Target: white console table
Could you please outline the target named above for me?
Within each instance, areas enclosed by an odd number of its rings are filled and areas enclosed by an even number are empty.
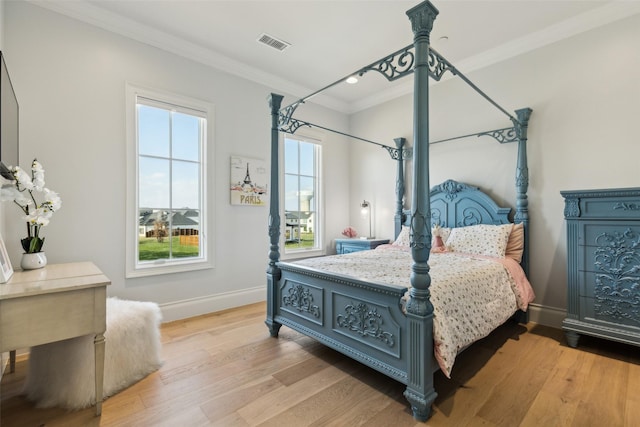
[[[0,285],[0,353],[10,351],[12,367],[15,362],[15,350],[90,334],[95,335],[95,363],[96,415],[101,415],[104,367],[104,333],[106,329],[106,288],[111,282],[91,261],[80,263],[52,264],[41,269],[15,272],[8,282]]]

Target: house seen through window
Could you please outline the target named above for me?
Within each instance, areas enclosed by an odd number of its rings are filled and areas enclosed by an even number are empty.
[[[319,197],[319,178],[321,148],[318,144],[295,138],[287,135],[284,141],[284,194],[285,218],[284,225],[285,253],[307,250],[317,249],[321,248],[321,209]]]
[[[185,105],[136,93],[135,99],[135,141],[136,145],[135,166],[135,203],[137,227],[134,251],[135,261],[129,270],[151,270],[157,267],[166,270],[172,266],[182,266],[181,270],[193,268],[195,264],[207,261],[205,199],[204,185],[206,176],[204,156],[207,132],[207,112]],[[147,271],[146,275],[159,273]]]

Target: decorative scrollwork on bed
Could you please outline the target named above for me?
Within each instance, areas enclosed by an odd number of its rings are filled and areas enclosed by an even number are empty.
[[[389,81],[393,81],[403,77],[414,72],[413,66],[415,61],[415,49],[414,45],[410,45],[384,58],[377,62],[362,68],[357,73],[360,77],[369,71],[375,71],[380,73],[386,77]],[[430,48],[428,54],[428,58],[429,76],[438,82],[446,71],[449,71],[456,76],[458,72],[454,66],[435,50]]]
[[[369,71],[375,71],[380,73],[387,78],[387,80],[392,81],[404,77],[405,75],[413,73],[413,67],[415,59],[414,50],[414,46],[410,45],[374,63],[360,69],[357,73],[360,77]]]
[[[421,212],[415,211],[410,219],[411,237],[410,247],[419,250],[427,248],[430,248],[431,242],[430,227],[425,227],[424,225],[429,223],[429,219],[427,215]]]
[[[471,207],[463,210],[462,220],[455,225],[458,227],[462,227],[480,224],[482,223],[482,215],[478,209],[473,207]]]
[[[280,125],[280,131],[285,132],[292,134],[296,133],[297,130],[304,126],[309,127],[311,127],[311,124],[300,120],[294,119],[289,119],[289,120],[285,122],[283,121]]]
[[[382,330],[381,327],[383,323],[382,316],[378,313],[376,308],[370,308],[367,304],[361,303],[356,304],[350,304],[345,307],[345,314],[338,315],[336,319],[339,326],[343,327],[355,332],[364,337],[368,336],[379,340],[391,347],[395,346],[395,342],[393,334]]]
[[[455,67],[436,51],[431,48],[429,50],[428,58],[429,74],[434,80],[439,81],[444,73],[448,71],[455,75],[458,73]]]
[[[432,208],[431,211],[431,223],[432,227],[433,227],[437,225],[441,227],[445,227],[446,223],[443,219],[443,214],[441,210],[436,208]]]
[[[528,185],[529,180],[528,175],[528,168],[517,168],[516,175],[516,186]]]
[[[445,193],[445,197],[449,200],[453,200],[458,197],[458,193],[459,193],[465,190],[478,190],[478,187],[469,186],[469,185],[452,180],[447,180],[431,189],[431,192],[440,192]]]
[[[292,306],[300,312],[306,312],[311,314],[317,318],[320,318],[320,309],[318,305],[313,304],[313,296],[309,290],[300,285],[289,287],[288,294],[283,296],[283,306]]]
[[[390,156],[393,160],[400,160],[400,151],[402,151],[402,159],[407,160],[412,158],[413,153],[412,149],[404,149],[400,150],[396,148],[385,146],[383,146],[388,152]]]
[[[518,140],[518,136],[515,127],[506,128],[494,130],[491,131],[478,133],[477,136],[489,136],[493,138],[497,141],[502,144],[506,143],[517,142]]]
[[[289,123],[298,106],[299,106],[301,102],[296,102],[286,107],[279,111],[278,118],[278,128],[281,128]]]

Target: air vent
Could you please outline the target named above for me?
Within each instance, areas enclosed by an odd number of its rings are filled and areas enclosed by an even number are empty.
[[[257,40],[258,42],[268,46],[276,49],[279,51],[283,51],[287,48],[291,46],[291,44],[284,41],[263,33]]]

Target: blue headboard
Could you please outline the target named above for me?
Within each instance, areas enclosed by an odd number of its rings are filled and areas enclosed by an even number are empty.
[[[511,209],[498,206],[492,198],[478,188],[470,185],[452,180],[448,180],[430,189],[431,225],[437,224],[443,227],[459,227],[480,224],[503,224],[511,222],[509,216]],[[402,225],[409,226],[411,210],[403,210]],[[396,227],[396,237],[400,231],[400,227]]]

